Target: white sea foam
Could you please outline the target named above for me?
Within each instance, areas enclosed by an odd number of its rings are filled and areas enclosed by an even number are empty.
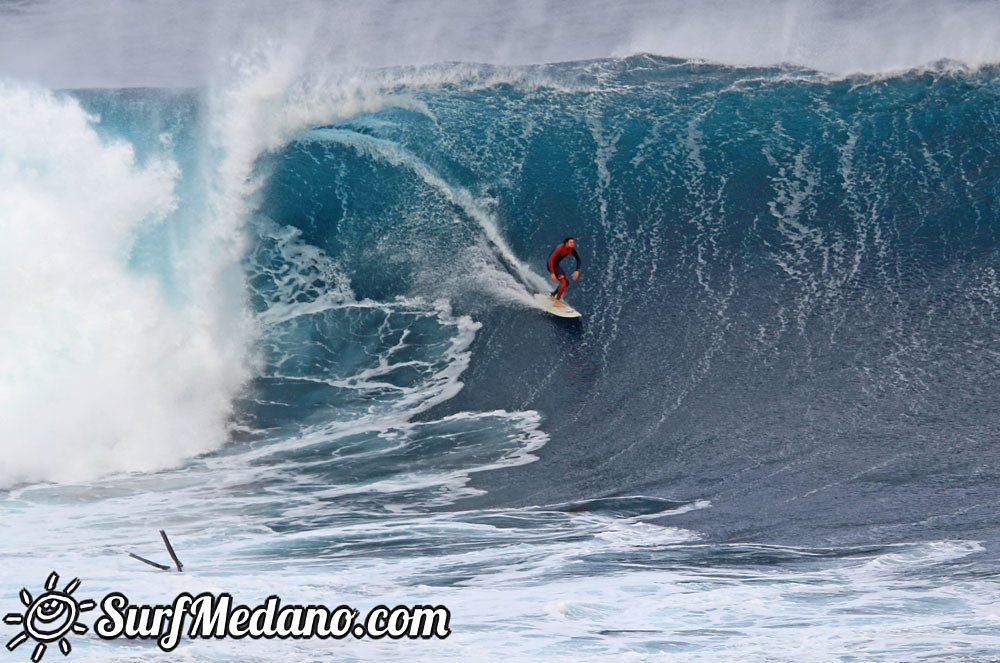
[[[239,334],[230,336],[223,293],[203,292],[182,307],[167,303],[156,281],[136,273],[128,266],[135,235],[150,224],[160,222],[174,210],[177,167],[169,158],[138,166],[131,145],[99,139],[90,118],[73,99],[6,83],[0,89],[0,308],[4,313],[0,320],[0,443],[4,459],[0,475],[0,486],[22,481],[83,479],[108,471],[158,468],[221,443],[232,396],[245,378]],[[195,264],[190,273],[192,279],[212,278]],[[215,268],[223,270],[233,267],[223,259]]]
[[[948,566],[984,549],[971,541],[940,541],[867,549],[816,550],[771,546],[704,544],[688,530],[592,512],[536,508],[477,511],[368,513],[360,521],[348,505],[297,490],[247,496],[236,471],[221,482],[198,472],[137,478],[132,493],[72,495],[47,487],[26,488],[9,497],[0,554],[16,563],[0,564],[0,584],[13,595],[21,585],[34,590],[55,567],[66,577],[81,577],[80,598],[99,598],[108,591],[122,591],[135,602],[168,603],[178,592],[227,592],[250,606],[273,594],[288,602],[350,605],[364,611],[379,603],[445,605],[451,610],[453,635],[442,641],[394,643],[349,639],[335,643],[337,655],[354,660],[491,660],[505,656],[526,661],[632,660],[709,661],[721,660],[834,661],[856,655],[870,661],[896,661],[932,655],[938,660],[977,660],[992,649],[997,633],[993,583],[987,578],[951,576]],[[317,640],[270,642],[221,640],[185,643],[176,653],[180,660],[300,660],[329,654],[331,642]],[[74,636],[74,657],[84,660],[153,660],[163,654],[154,647]],[[126,557],[123,549],[163,560],[155,526],[166,526],[186,568],[183,574],[160,573]],[[388,501],[412,500],[413,493],[382,493]],[[345,520],[308,525],[332,514]],[[14,554],[20,546],[31,544],[33,555]],[[105,486],[121,492],[122,481]],[[100,482],[83,490],[101,491]]]

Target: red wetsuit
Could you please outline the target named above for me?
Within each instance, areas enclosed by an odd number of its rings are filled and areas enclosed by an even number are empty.
[[[558,288],[552,294],[557,299],[561,299],[562,295],[568,284],[566,276],[559,264],[563,259],[572,254],[576,261],[576,271],[579,271],[581,263],[579,255],[575,249],[568,246],[563,242],[555,247],[548,259],[548,268],[550,273],[557,277],[559,284]]]

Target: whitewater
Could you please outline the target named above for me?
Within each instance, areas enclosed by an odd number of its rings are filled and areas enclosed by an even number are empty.
[[[95,3],[41,0],[0,7],[0,614],[24,610],[22,588],[37,596],[53,570],[84,599],[122,591],[133,604],[169,604],[178,594],[227,593],[240,603],[342,606],[447,606],[451,633],[444,639],[183,640],[167,654],[154,641],[73,633],[68,661],[373,661],[1000,661],[997,415],[1000,380],[1000,10],[991,2],[921,3],[728,2],[314,3]],[[575,235],[584,267],[565,295],[583,319],[557,320],[538,309],[532,294],[550,288],[544,260],[565,235]],[[185,570],[162,572],[126,554],[167,562],[160,531],[167,531]],[[30,661],[33,642],[3,655]],[[5,645],[21,628],[8,620],[0,630]]]

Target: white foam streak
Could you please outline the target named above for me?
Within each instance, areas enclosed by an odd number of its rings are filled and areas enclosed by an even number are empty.
[[[449,184],[422,161],[393,142],[341,129],[319,129],[309,132],[308,137],[344,144],[351,147],[360,153],[410,170],[475,221],[481,234],[496,253],[525,282],[540,292],[546,292],[548,285],[544,278],[534,272],[516,256],[500,233],[496,219],[472,193],[463,187]],[[521,287],[500,273],[491,275],[495,293],[510,301],[515,301],[537,308],[533,298]]]

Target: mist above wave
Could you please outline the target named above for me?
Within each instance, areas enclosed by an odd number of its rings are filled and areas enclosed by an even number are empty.
[[[155,2],[78,3],[71,0],[52,0],[0,9],[0,75],[32,80],[55,87],[201,86],[215,82],[233,54],[267,43],[294,44],[303,51],[302,68],[400,66],[456,61],[513,65],[625,56],[642,52],[737,65],[793,64],[835,74],[894,71],[948,59],[975,66],[1000,61],[1000,15],[992,3],[970,0],[951,2],[944,17],[937,3],[892,1],[873,6],[860,2],[818,2],[803,0],[772,0],[750,4],[723,1],[697,2],[640,0],[624,3],[566,0],[468,3],[458,1],[399,3],[382,0],[363,4],[250,0],[241,3]]]

